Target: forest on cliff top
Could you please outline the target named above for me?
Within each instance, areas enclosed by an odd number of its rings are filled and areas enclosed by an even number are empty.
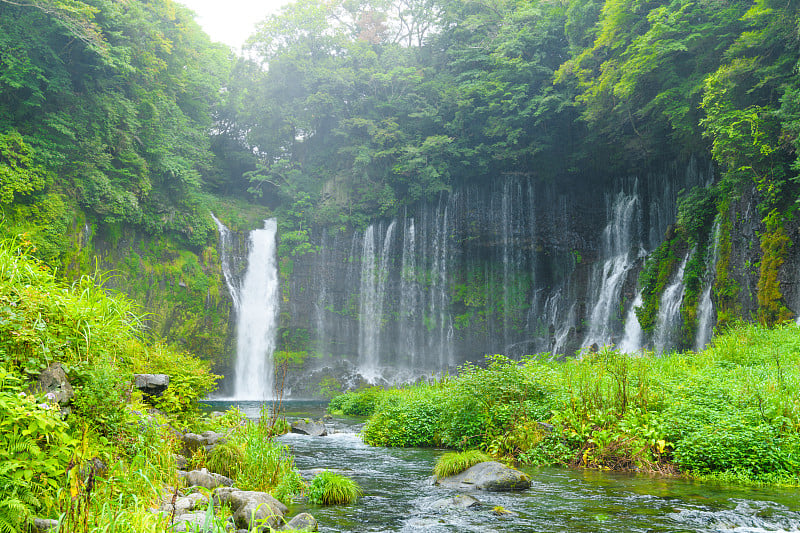
[[[80,211],[89,225],[129,225],[149,234],[170,233],[194,249],[213,241],[213,229],[207,213],[214,196],[236,196],[278,210],[287,242],[304,245],[309,223],[356,227],[468,181],[493,180],[505,173],[522,173],[547,181],[591,174],[592,179],[690,155],[711,153],[721,172],[711,203],[720,206],[744,189],[756,187],[763,217],[792,218],[797,190],[800,107],[797,3],[766,0],[639,1],[397,0],[336,1],[300,0],[259,24],[243,58],[208,40],[186,8],[170,0],[112,2],[108,0],[0,1],[0,148],[0,203],[5,215],[4,232],[32,231],[41,254],[51,262],[68,253],[67,231]]]

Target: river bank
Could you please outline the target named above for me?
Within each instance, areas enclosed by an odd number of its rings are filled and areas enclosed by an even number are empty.
[[[532,488],[519,492],[470,492],[481,504],[475,508],[463,509],[436,505],[438,500],[455,496],[458,492],[432,484],[432,470],[437,458],[447,450],[432,448],[390,448],[365,445],[358,435],[364,417],[335,416],[325,422],[329,435],[320,438],[288,433],[277,440],[288,446],[301,473],[308,477],[321,468],[339,471],[358,482],[365,494],[353,505],[329,507],[312,505],[300,499],[289,505],[290,513],[310,512],[318,521],[320,532],[483,532],[487,531],[586,532],[675,531],[686,532],[735,531],[739,532],[800,531],[800,489],[768,487],[753,488],[717,482],[705,482],[640,474],[557,467],[522,467],[532,478]],[[286,406],[287,419],[323,416],[322,404],[289,402]],[[498,505],[518,516],[497,516],[493,511]]]
[[[399,389],[365,389],[333,398],[330,407],[334,413],[369,415],[362,434],[367,444],[386,446],[438,446],[457,449],[478,448],[522,465],[560,464],[610,470],[648,472],[757,484],[797,485],[800,481],[800,340],[795,324],[769,329],[744,324],[716,337],[711,347],[701,352],[628,355],[607,348],[562,362],[532,356],[516,362],[498,355],[487,359],[487,366],[465,365],[457,377],[447,377]]]

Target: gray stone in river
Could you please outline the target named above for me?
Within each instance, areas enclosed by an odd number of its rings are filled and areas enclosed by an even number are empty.
[[[530,477],[516,469],[510,468],[495,461],[486,461],[478,464],[458,474],[437,480],[436,484],[449,488],[460,490],[514,491],[528,489],[531,484]]]
[[[323,421],[303,420],[299,420],[292,423],[291,428],[291,432],[294,433],[303,434],[313,436],[327,436],[327,430]]]
[[[436,510],[443,510],[451,508],[456,508],[469,509],[478,507],[482,504],[480,501],[473,497],[468,495],[457,495],[452,497],[444,498],[437,500],[431,504],[431,509]]]

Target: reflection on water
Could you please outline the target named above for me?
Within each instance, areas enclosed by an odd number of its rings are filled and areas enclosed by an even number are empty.
[[[363,420],[340,417],[328,422],[329,437],[310,437],[292,434],[279,438],[293,450],[300,471],[323,468],[339,470],[358,481],[366,494],[355,505],[320,507],[298,502],[292,506],[292,513],[309,511],[319,520],[321,532],[425,531],[430,532],[736,532],[748,533],[800,531],[800,489],[752,488],[694,482],[678,479],[574,469],[550,468],[531,469],[532,488],[519,493],[473,493],[484,504],[477,510],[436,509],[433,502],[458,493],[431,485],[432,467],[441,450],[368,447],[362,443],[356,432]],[[317,402],[292,402],[286,404],[286,418],[322,417],[324,406]],[[254,402],[239,405],[250,416],[258,416],[260,404]],[[497,517],[491,509],[499,505],[519,516]],[[228,404],[213,402],[212,409],[224,409]]]

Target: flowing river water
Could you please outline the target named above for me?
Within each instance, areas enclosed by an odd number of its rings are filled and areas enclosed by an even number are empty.
[[[758,488],[706,483],[652,476],[560,468],[533,468],[525,471],[532,477],[531,489],[514,493],[471,492],[483,505],[474,509],[439,508],[435,501],[453,496],[459,492],[433,486],[431,474],[436,460],[445,450],[370,447],[363,443],[358,435],[363,419],[338,417],[326,422],[329,436],[317,437],[289,434],[279,438],[293,453],[299,470],[310,477],[316,469],[334,470],[355,479],[365,493],[354,505],[323,507],[300,501],[290,506],[291,514],[306,511],[314,515],[322,532],[570,532],[767,532],[800,531],[800,489]],[[285,407],[287,420],[302,418],[320,419],[325,407],[317,402],[289,402]],[[251,417],[258,416],[258,403],[246,403],[239,406]],[[497,505],[518,515],[498,516],[492,511]],[[214,402],[214,408],[225,408],[228,404]]]

